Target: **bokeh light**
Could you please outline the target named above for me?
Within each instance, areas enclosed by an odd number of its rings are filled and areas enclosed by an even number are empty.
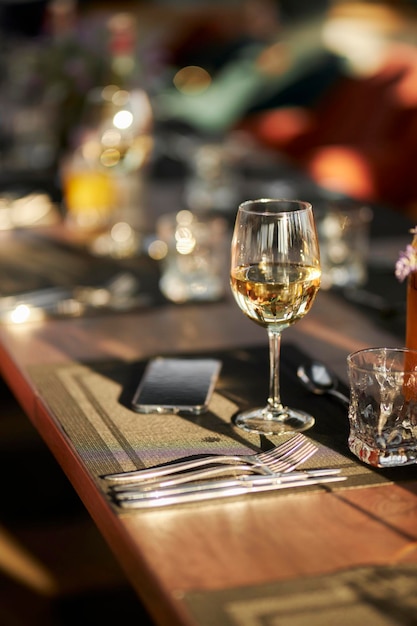
[[[211,83],[212,79],[208,71],[201,67],[197,66],[186,66],[179,70],[175,75],[173,79],[173,82],[178,91],[186,95],[195,95],[200,94],[206,90],[207,90]]]

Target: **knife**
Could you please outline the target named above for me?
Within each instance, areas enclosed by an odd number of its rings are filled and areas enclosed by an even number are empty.
[[[321,469],[284,472],[276,472],[270,471],[260,474],[253,474],[253,468],[244,464],[240,466],[229,466],[213,468],[204,468],[200,470],[185,473],[179,477],[158,479],[153,480],[111,484],[109,488],[114,494],[119,492],[126,494],[130,492],[134,493],[138,491],[154,491],[169,488],[174,494],[174,487],[178,487],[180,492],[182,487],[186,484],[207,486],[209,488],[221,486],[233,486],[237,479],[239,485],[243,478],[254,479],[256,483],[263,482],[262,479],[268,480],[272,478],[275,481],[295,480],[301,478],[310,478],[340,474],[341,469],[333,468],[329,469],[325,468]],[[221,478],[223,473],[223,480],[212,480],[212,478]]]
[[[113,498],[120,507],[133,509],[157,507],[212,499],[229,497],[269,491],[343,481],[348,478],[337,474],[329,475],[315,476],[298,471],[296,477],[291,475],[275,477],[265,476],[243,476],[227,480],[209,481],[162,489],[127,491],[114,493]]]

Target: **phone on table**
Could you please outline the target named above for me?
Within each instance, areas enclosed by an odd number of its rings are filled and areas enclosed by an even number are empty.
[[[136,411],[142,413],[178,413],[183,412],[197,415],[206,411],[221,369],[221,360],[206,358],[201,359],[191,358],[173,358],[157,357],[149,362],[133,397],[132,408]]]

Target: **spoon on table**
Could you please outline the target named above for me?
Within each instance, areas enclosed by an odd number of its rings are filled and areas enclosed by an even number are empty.
[[[308,364],[303,364],[298,367],[297,374],[298,377],[307,389],[318,395],[330,394],[342,402],[345,406],[349,406],[349,398],[344,394],[336,389],[337,385],[337,381],[334,376],[324,364],[316,361],[314,361]]]

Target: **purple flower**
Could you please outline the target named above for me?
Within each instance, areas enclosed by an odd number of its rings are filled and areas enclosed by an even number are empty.
[[[402,282],[412,273],[417,271],[417,249],[413,245],[408,244],[405,251],[401,251],[399,258],[396,263],[395,270],[395,275],[400,282]],[[409,231],[415,236],[417,235],[417,226]]]

